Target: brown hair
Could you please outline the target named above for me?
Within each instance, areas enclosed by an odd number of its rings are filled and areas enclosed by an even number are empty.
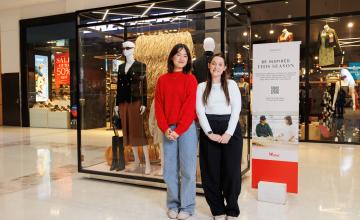
[[[188,58],[188,59],[187,63],[185,67],[183,67],[183,73],[187,73],[186,74],[190,73],[192,65],[192,63],[191,54],[189,49],[185,44],[179,43],[180,44],[176,44],[172,49],[168,57],[167,64],[168,69],[168,73],[172,73],[173,72],[175,68],[173,60],[172,60],[175,55],[181,50],[183,49],[186,51]]]
[[[291,116],[287,116],[283,119],[285,119],[289,125],[292,125],[292,120]]]
[[[209,69],[208,68],[207,75],[206,87],[203,94],[202,100],[205,106],[207,104],[208,98],[213,84],[211,74]],[[222,73],[221,78],[221,87],[225,95],[228,106],[230,102],[230,98],[229,94],[227,81],[228,77],[228,74],[227,69]],[[214,58],[217,57],[221,57],[224,61],[225,66],[227,66],[226,60],[224,55],[221,53],[216,53],[218,54],[214,54],[209,60],[209,63],[211,63]]]

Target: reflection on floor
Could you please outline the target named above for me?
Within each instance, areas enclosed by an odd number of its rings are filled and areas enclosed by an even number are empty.
[[[126,165],[126,166],[125,170],[119,171],[110,171],[109,168],[108,163],[104,162],[93,166],[87,167],[84,169],[94,171],[111,173],[116,174],[130,175],[135,176],[139,176],[155,178],[162,178],[163,177],[158,175],[161,168],[160,165],[151,165],[151,172],[149,175],[145,175],[145,165],[143,164],[136,164],[132,162]]]
[[[82,220],[123,220],[131,219],[142,220],[167,219],[165,206],[166,192],[162,190],[85,178],[86,175],[76,173],[77,164],[76,137],[76,131],[72,130],[50,129],[39,129],[0,127],[0,220],[47,220],[51,219]],[[244,177],[241,195],[239,199],[241,210],[240,220],[301,220],[306,219],[315,220],[360,220],[360,145],[340,145],[300,143],[299,182],[299,195],[290,194],[286,206],[257,202],[257,191],[251,188],[250,172]],[[196,196],[196,213],[192,220],[211,220],[211,214],[203,196]],[[94,140],[94,146],[100,147],[105,139]],[[94,158],[99,157],[98,153],[93,153]]]

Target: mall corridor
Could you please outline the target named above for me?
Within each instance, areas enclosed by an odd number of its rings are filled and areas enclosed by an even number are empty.
[[[103,220],[123,220],[127,219],[148,220],[166,219],[165,201],[166,195],[164,190],[149,188],[91,179],[86,178],[86,175],[77,173],[76,150],[76,130],[71,130],[9,127],[0,127],[0,220],[46,220],[50,219]],[[293,195],[289,194],[287,205],[280,205],[258,202],[256,198],[257,191],[250,188],[250,177],[248,173],[244,178],[241,195],[239,200],[241,211],[240,220],[298,220],[302,219],[331,220],[353,220],[360,219],[360,150],[359,146],[347,145],[300,143],[299,172],[299,195]],[[191,219],[202,220],[211,219],[211,215],[205,200],[203,196],[197,196],[196,215]]]

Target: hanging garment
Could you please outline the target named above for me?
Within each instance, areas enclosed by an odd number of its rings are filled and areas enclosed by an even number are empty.
[[[193,69],[192,71],[195,76],[197,80],[198,84],[207,80],[208,66],[209,59],[213,56],[214,53],[210,51],[206,51],[203,55],[196,59],[193,63]]]
[[[324,30],[320,32],[318,37],[319,49],[319,65],[322,66],[327,66],[335,64],[335,50],[340,51],[341,51],[338,40],[338,37],[334,29],[330,28],[326,31]]]
[[[287,34],[283,33],[278,37],[278,42],[288,42],[293,41],[294,37],[293,33],[289,32]]]
[[[322,102],[323,109],[322,114],[324,126],[326,126],[329,130],[330,131],[332,130],[333,114],[334,112],[332,108],[332,97],[330,93],[330,87],[328,87],[325,91],[323,95],[323,104]]]

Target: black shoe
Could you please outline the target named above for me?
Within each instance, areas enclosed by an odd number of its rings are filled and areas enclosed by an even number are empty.
[[[110,171],[117,170],[118,168],[118,160],[114,159],[113,158],[112,163],[110,169]]]

